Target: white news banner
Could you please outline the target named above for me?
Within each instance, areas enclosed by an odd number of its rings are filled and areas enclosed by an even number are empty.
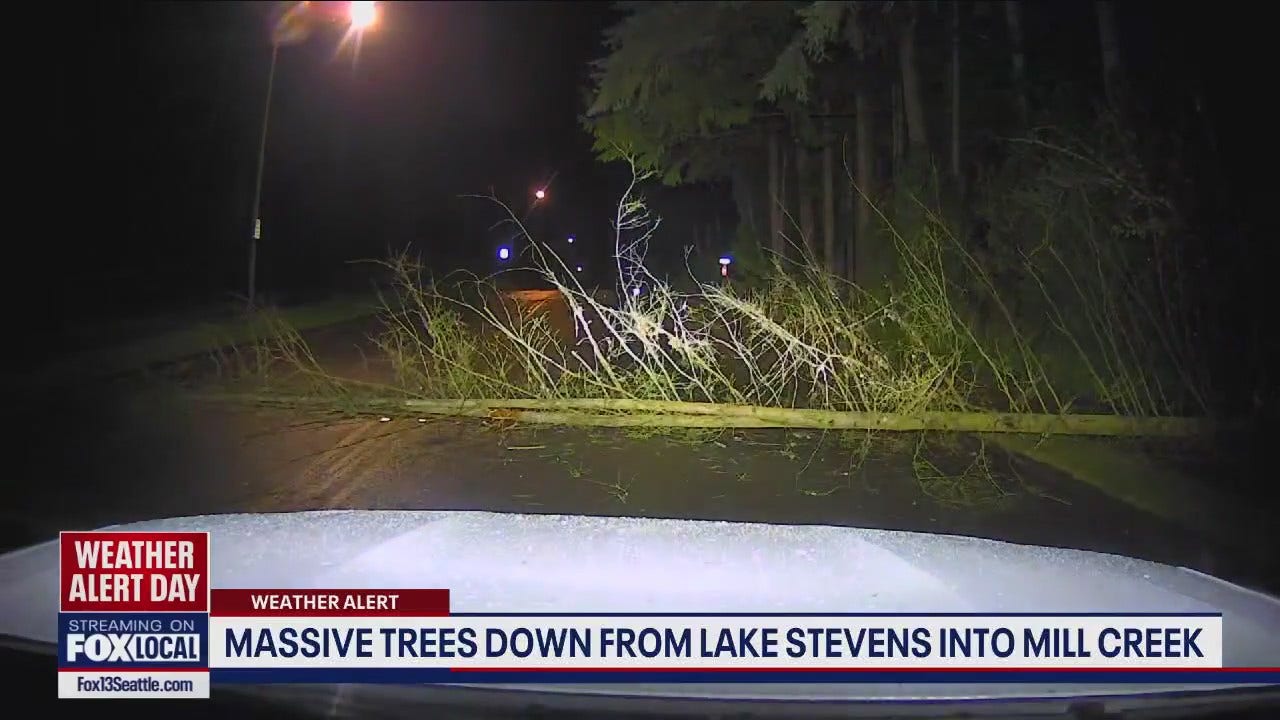
[[[366,668],[421,667],[481,669],[799,669],[1144,668],[1220,668],[1222,664],[1222,619],[1218,616],[718,616],[454,616],[430,618],[366,617],[210,617],[210,668]]]
[[[208,672],[192,671],[171,672],[154,671],[63,670],[58,673],[58,697],[66,699],[149,699],[154,698],[177,699],[206,699],[210,697],[210,676]]]

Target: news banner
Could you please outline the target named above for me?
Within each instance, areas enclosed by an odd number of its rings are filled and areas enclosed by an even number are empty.
[[[453,612],[448,589],[223,589],[210,587],[210,539],[207,533],[65,532],[60,537],[59,696],[65,698],[209,698],[211,683],[870,682],[1232,682],[1259,681],[1254,671],[1223,668],[1222,617],[1216,614],[957,614],[723,615],[701,614],[482,614]]]

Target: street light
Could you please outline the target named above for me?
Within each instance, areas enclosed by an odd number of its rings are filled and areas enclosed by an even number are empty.
[[[534,194],[536,200],[542,200],[546,198],[546,193],[544,189],[537,189]]]
[[[256,266],[258,246],[262,231],[261,210],[262,189],[265,164],[265,153],[268,135],[270,113],[279,48],[286,45],[300,44],[310,37],[311,32],[318,23],[332,21],[332,16],[326,17],[324,9],[319,7],[320,3],[304,1],[295,4],[279,18],[272,30],[272,49],[269,67],[255,178],[251,236],[248,266],[248,306],[251,311],[255,307],[256,295]],[[375,2],[367,1],[361,2],[353,1],[348,3],[346,21],[353,32],[362,32],[377,22],[378,12]]]
[[[376,3],[370,0],[360,1],[353,0],[350,4],[349,13],[350,25],[352,29],[357,32],[363,31],[375,24],[378,18]]]

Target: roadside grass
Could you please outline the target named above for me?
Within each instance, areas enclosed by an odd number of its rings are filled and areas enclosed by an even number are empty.
[[[279,346],[282,327],[293,334],[371,315],[377,311],[376,297],[368,296],[349,296],[283,309],[265,308],[252,314],[219,321],[192,324],[172,331],[80,353],[48,365],[18,380],[18,387],[30,390],[40,390],[75,382],[111,377],[197,356],[210,355],[219,358],[225,370],[242,375],[261,370],[267,358],[258,356],[269,348]]]

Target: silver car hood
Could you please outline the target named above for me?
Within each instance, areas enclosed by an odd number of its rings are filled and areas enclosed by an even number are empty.
[[[212,583],[215,588],[449,588],[453,612],[662,612],[741,613],[958,612],[989,613],[1116,612],[1223,613],[1224,663],[1233,667],[1280,667],[1280,600],[1192,570],[1100,553],[1020,545],[965,537],[854,528],[604,517],[505,514],[464,511],[320,511],[297,513],[218,515],[157,520],[111,527],[138,531],[205,530],[211,532]],[[538,686],[548,692],[687,698],[857,700],[995,698],[1131,694],[1176,689],[1127,686],[888,685],[884,684],[756,685],[738,683],[718,685],[609,686],[605,685]],[[56,643],[59,551],[55,541],[0,556],[0,635]]]

